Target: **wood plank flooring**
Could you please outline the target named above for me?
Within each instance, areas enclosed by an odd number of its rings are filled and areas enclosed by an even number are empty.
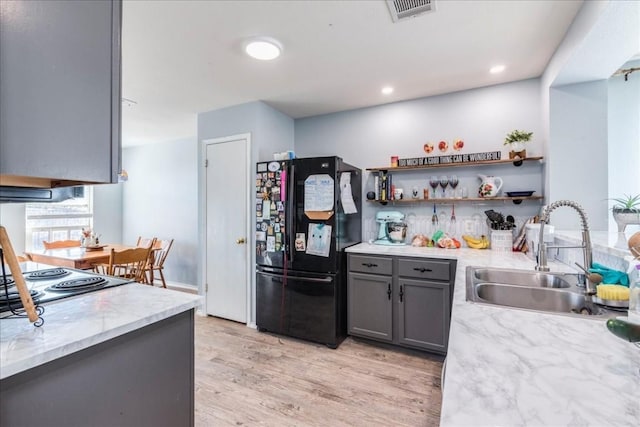
[[[443,357],[426,353],[391,349],[348,338],[336,350],[304,341],[259,332],[242,324],[213,317],[196,316],[195,329],[195,426],[200,427],[238,425],[255,426],[438,426],[441,402],[440,379]]]

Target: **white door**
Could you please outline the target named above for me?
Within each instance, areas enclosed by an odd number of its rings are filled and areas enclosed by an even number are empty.
[[[205,268],[206,310],[208,314],[240,322],[247,323],[247,312],[249,243],[247,210],[248,188],[247,176],[249,139],[219,139],[206,142],[206,264]]]

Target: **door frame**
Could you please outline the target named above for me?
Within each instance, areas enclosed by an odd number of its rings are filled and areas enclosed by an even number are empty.
[[[247,210],[245,213],[247,219],[246,224],[246,242],[245,253],[247,261],[246,272],[247,281],[246,288],[246,324],[249,326],[254,323],[252,317],[252,290],[253,278],[252,273],[255,262],[253,258],[253,238],[255,233],[252,232],[253,228],[251,212],[251,202],[254,191],[251,191],[251,178],[253,175],[251,140],[251,133],[244,133],[224,137],[212,138],[201,140],[201,172],[200,201],[200,213],[202,220],[202,229],[200,230],[201,248],[201,284],[200,289],[203,296],[203,312],[206,316],[207,310],[207,291],[205,287],[207,276],[207,244],[206,240],[207,220],[207,189],[206,168],[205,163],[207,155],[207,149],[208,145],[217,144],[239,140],[246,140],[246,145],[245,158],[247,175],[246,180],[248,185],[246,201]]]

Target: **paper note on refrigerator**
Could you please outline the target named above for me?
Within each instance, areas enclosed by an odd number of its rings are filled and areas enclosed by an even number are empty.
[[[308,229],[308,238],[306,252],[307,254],[320,256],[324,257],[328,257],[331,249],[331,233],[332,227],[328,225],[310,223]]]
[[[353,197],[351,185],[351,172],[343,172],[340,177],[340,198],[343,208],[345,214],[352,214],[357,213],[357,208],[354,202]]]
[[[332,211],[334,207],[334,180],[329,174],[317,174],[306,177],[304,189],[304,211]]]
[[[269,200],[264,200],[262,206],[262,217],[266,219],[270,218],[271,208],[271,204]]]

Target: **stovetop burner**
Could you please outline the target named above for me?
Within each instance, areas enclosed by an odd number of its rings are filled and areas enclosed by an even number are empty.
[[[71,272],[63,268],[55,268],[53,269],[41,270],[30,273],[24,277],[28,280],[49,280],[58,278],[66,276]]]
[[[16,288],[12,288],[14,289],[9,289],[8,293],[5,293],[4,289],[0,289],[0,305],[7,305],[7,302],[13,304],[20,304],[16,308],[22,307],[20,296]],[[30,290],[30,294],[32,299],[36,302],[41,293],[35,290]]]
[[[90,289],[102,287],[108,283],[108,281],[102,277],[96,276],[91,277],[86,277],[64,281],[51,285],[48,290],[63,292],[72,292],[74,291]]]
[[[15,281],[12,276],[8,275],[7,274],[6,279],[0,276],[0,290],[4,290],[4,285],[8,286],[6,287],[10,287],[14,286],[15,282]]]

